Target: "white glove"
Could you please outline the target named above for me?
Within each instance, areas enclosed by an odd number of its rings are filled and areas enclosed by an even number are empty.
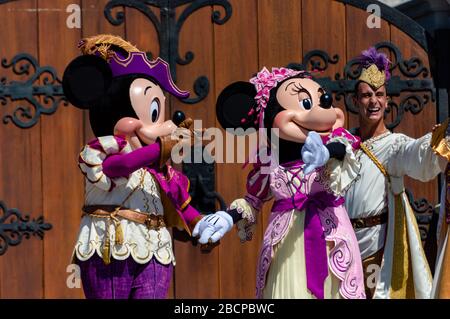
[[[305,142],[301,151],[303,161],[306,165],[305,164],[304,170],[305,176],[311,172],[318,167],[324,166],[329,159],[330,155],[328,149],[324,145],[320,136],[316,131],[310,131]]]
[[[194,228],[192,235],[196,238],[199,234],[200,236],[198,241],[200,244],[204,244],[208,243],[209,239],[214,243],[221,239],[226,233],[232,229],[233,225],[233,220],[231,216],[227,213],[223,211],[219,211],[213,214],[207,215],[198,222]]]

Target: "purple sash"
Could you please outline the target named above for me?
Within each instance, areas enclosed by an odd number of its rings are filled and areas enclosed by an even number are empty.
[[[324,282],[328,274],[326,244],[325,238],[319,214],[319,210],[323,210],[330,207],[338,207],[344,203],[344,198],[335,196],[327,192],[321,191],[310,196],[297,192],[293,198],[280,199],[275,202],[272,209],[273,212],[284,212],[292,209],[296,209],[300,211],[306,209],[304,232],[305,254],[305,260],[307,283],[307,287],[316,298],[320,299],[324,299]]]

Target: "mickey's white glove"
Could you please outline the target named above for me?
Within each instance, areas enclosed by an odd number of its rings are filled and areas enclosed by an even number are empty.
[[[301,151],[303,161],[306,165],[305,164],[304,170],[305,176],[311,172],[318,167],[324,166],[329,159],[330,155],[328,149],[324,145],[320,136],[316,131],[310,131],[305,142]]]
[[[198,241],[200,244],[204,244],[208,243],[209,239],[214,243],[221,239],[226,233],[232,229],[233,225],[233,220],[231,216],[227,213],[223,211],[219,211],[217,212],[206,216],[201,219],[195,226],[192,235],[196,238],[199,234],[200,236]]]

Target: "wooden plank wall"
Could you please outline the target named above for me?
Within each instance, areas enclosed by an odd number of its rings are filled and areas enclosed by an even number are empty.
[[[9,208],[18,208],[21,212],[35,216],[43,214],[43,194],[41,188],[42,173],[41,130],[42,123],[39,123],[32,128],[27,130],[19,129],[10,123],[0,125],[2,157],[0,155],[0,176],[2,183],[0,183],[0,197]],[[24,240],[19,246],[9,248],[6,254],[0,257],[0,298],[40,298],[44,297],[42,281],[44,270],[43,247],[44,243],[39,239]],[[10,61],[17,52],[27,52],[36,57],[38,56],[37,30],[38,18],[38,11],[28,11],[37,7],[37,0],[27,0],[0,5],[0,15],[3,21],[0,31],[0,37],[5,45],[0,46],[0,56]],[[2,106],[1,115],[11,114],[18,105],[26,105],[26,102],[20,101]],[[10,68],[6,70],[2,69],[1,77],[5,76],[9,80],[16,77]],[[24,80],[29,77],[23,74],[18,80]],[[21,29],[16,27],[17,21],[21,21]]]
[[[231,19],[222,26],[211,23],[211,15],[214,10],[224,11],[222,7],[204,7],[186,20],[180,33],[179,54],[182,58],[188,50],[194,53],[194,60],[186,66],[177,65],[177,84],[183,89],[193,91],[193,83],[200,76],[207,76],[210,82],[210,92],[206,99],[194,105],[185,104],[171,98],[166,117],[170,117],[175,110],[181,110],[195,119],[201,119],[204,128],[219,126],[215,116],[215,100],[223,88],[234,81],[246,80],[263,67],[284,66],[292,62],[301,62],[303,55],[310,50],[319,49],[326,51],[330,56],[339,55],[339,64],[330,66],[323,76],[334,78],[336,71],[341,73],[346,62],[374,43],[381,41],[391,41],[400,48],[405,59],[417,55],[428,65],[426,53],[403,32],[383,21],[379,30],[366,28],[367,12],[335,1],[295,0],[230,0],[233,10]],[[66,285],[66,270],[78,229],[80,207],[83,201],[83,180],[76,164],[77,155],[83,144],[93,137],[89,125],[87,113],[69,106],[60,108],[53,116],[42,116],[38,124],[30,129],[20,129],[12,124],[0,124],[2,150],[7,156],[0,156],[0,197],[10,208],[14,207],[35,217],[42,214],[54,225],[42,241],[35,238],[24,240],[18,247],[10,247],[6,254],[0,257],[0,298],[83,298],[82,289],[69,289]],[[103,17],[103,9],[108,0],[20,0],[0,6],[2,21],[0,40],[8,46],[0,46],[0,58],[11,59],[17,52],[27,52],[39,59],[41,65],[50,65],[55,67],[60,77],[68,62],[78,54],[76,44],[80,38],[100,33],[111,33],[123,36],[141,49],[158,56],[159,48],[158,37],[152,24],[143,14],[134,9],[125,8],[125,23],[114,27]],[[270,206],[266,204],[253,241],[241,245],[234,229],[210,254],[204,254],[190,242],[174,241],[177,264],[169,298],[253,298],[258,252]],[[244,194],[247,169],[242,171],[241,164],[216,164],[216,188],[228,204]],[[396,130],[417,138],[429,130],[436,119],[435,103],[429,103],[417,117],[406,112],[403,122]],[[408,179],[407,184],[413,191],[416,198],[424,197],[437,203],[436,182],[421,184]],[[66,28],[66,8],[69,3],[78,3],[82,11],[82,29]],[[0,116],[10,113],[21,102],[14,102],[2,107]],[[347,127],[357,126],[357,116],[347,113]],[[11,71],[2,69],[0,76],[18,79]],[[177,18],[188,5],[176,10]],[[335,102],[337,107],[344,108],[343,100]]]

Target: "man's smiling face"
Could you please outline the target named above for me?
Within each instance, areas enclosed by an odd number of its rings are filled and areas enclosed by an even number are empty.
[[[368,84],[364,82],[360,82],[358,86],[356,94],[355,102],[358,108],[360,117],[363,123],[373,124],[384,120],[384,115],[387,105],[387,100],[386,89],[385,85],[383,85],[377,89],[373,88]]]

